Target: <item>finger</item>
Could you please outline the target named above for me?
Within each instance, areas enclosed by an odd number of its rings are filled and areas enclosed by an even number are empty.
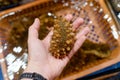
[[[82,23],[83,25],[84,20],[81,18],[77,18],[73,23],[73,30],[76,30]]]
[[[51,39],[51,37],[53,34],[53,28],[44,39],[44,40],[49,39]]]
[[[85,27],[83,30],[79,31],[77,35],[76,34],[76,39],[78,39],[83,35],[89,34],[87,33],[90,31],[89,27]]]
[[[49,48],[50,41],[52,37],[53,33],[53,28],[44,39],[43,42],[45,42]]]
[[[69,58],[71,58],[77,51],[81,46],[86,39],[86,34],[88,34],[90,30],[88,27],[85,27],[83,30],[76,35],[76,39],[77,39],[72,50],[71,51],[69,55]]]
[[[31,39],[38,39],[38,31],[40,26],[40,22],[38,18],[37,17],[34,21],[34,22],[29,28],[28,36],[28,40]]]
[[[71,21],[73,17],[71,14],[67,14],[65,17],[65,18],[67,21]]]
[[[69,55],[68,54],[69,59],[73,56],[82,45],[85,40],[86,40],[86,36],[83,36],[75,42],[74,46]]]

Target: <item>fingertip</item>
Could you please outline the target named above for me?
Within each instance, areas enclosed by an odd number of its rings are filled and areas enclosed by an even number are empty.
[[[38,33],[40,25],[40,22],[38,18],[35,18],[34,22],[33,23],[29,28],[28,35],[28,39],[30,40],[34,39],[38,39],[38,35],[40,35]]]
[[[78,21],[80,25],[84,23],[84,19],[80,17],[79,17],[76,19],[77,23]]]
[[[53,30],[52,28],[48,35],[51,36],[53,35]]]
[[[76,19],[73,23],[73,29],[76,30],[79,26],[80,28],[80,25],[84,23],[84,22],[83,18],[80,18],[80,17]]]
[[[35,18],[35,22],[39,22],[40,24],[39,18]]]
[[[84,21],[83,18],[79,17],[76,19],[76,20],[80,22],[81,24],[85,22]]]
[[[34,23],[33,21],[32,27],[37,28],[35,29],[39,29],[40,25],[40,21],[39,18],[35,18]]]
[[[67,14],[65,17],[66,20],[71,21],[73,17],[72,14]]]
[[[39,21],[39,19],[37,18],[35,18],[33,24],[40,22]]]
[[[90,28],[89,27],[85,27],[85,28],[78,32],[76,36],[76,39],[78,39],[82,36],[83,36],[87,35],[90,31]]]

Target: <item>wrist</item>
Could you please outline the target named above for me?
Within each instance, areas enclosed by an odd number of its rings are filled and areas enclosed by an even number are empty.
[[[42,66],[34,62],[29,62],[26,69],[25,69],[24,73],[28,72],[31,73],[35,73],[33,72],[40,74],[41,75],[48,80],[53,80],[54,78],[50,76],[50,74],[45,65],[43,66],[42,64]]]
[[[19,78],[19,80],[24,79],[28,79],[31,80],[29,79],[36,80],[48,80],[41,75],[37,73],[33,73],[27,72],[22,74],[21,74]]]

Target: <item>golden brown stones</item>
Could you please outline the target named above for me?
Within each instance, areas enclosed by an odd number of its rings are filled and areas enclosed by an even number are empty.
[[[72,48],[74,44],[75,40],[75,33],[72,29],[72,25],[66,20],[60,17],[54,20],[54,27],[52,39],[50,43],[50,49],[49,49],[52,54],[55,58],[62,59],[67,56],[68,56],[68,55]]]

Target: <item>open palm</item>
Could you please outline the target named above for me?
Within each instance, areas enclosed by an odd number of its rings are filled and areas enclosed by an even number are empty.
[[[59,76],[62,71],[70,59],[74,54],[80,47],[85,40],[86,38],[85,34],[86,35],[88,33],[89,29],[88,27],[85,27],[81,32],[77,33],[76,38],[77,39],[74,45],[72,50],[70,52],[68,56],[63,59],[57,59],[52,56],[49,51],[51,36],[52,38],[53,31],[52,31],[42,40],[38,39],[38,31],[40,26],[40,22],[39,19],[35,19],[34,23],[30,26],[29,30],[28,41],[28,46],[29,56],[27,70],[26,68],[25,72],[36,72],[42,75],[49,80],[53,80],[55,77]],[[73,23],[73,29],[75,30],[83,23],[83,19],[79,18],[77,18]],[[65,16],[65,17],[68,21],[72,20],[72,15],[68,14],[70,15]]]

